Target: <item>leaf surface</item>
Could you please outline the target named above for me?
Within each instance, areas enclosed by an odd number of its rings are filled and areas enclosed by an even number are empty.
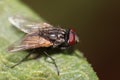
[[[26,61],[12,69],[13,68],[8,68],[11,66],[20,61],[24,56],[28,54],[28,53],[23,51],[14,53],[8,53],[6,50],[7,47],[11,44],[20,39],[24,34],[24,33],[20,31],[11,25],[8,20],[8,17],[13,15],[20,14],[37,20],[42,21],[44,20],[36,14],[30,9],[27,6],[20,2],[20,0],[0,0],[0,80],[98,80],[98,78],[96,74],[93,70],[91,66],[84,57],[82,53],[78,50],[74,50],[73,54],[71,55],[70,56],[68,52],[66,52],[52,55],[56,62],[60,71],[60,75],[59,77],[56,73],[56,70],[54,65],[46,61],[45,61],[44,57],[42,57],[36,60],[30,60]],[[47,59],[48,61],[52,61],[48,58]]]

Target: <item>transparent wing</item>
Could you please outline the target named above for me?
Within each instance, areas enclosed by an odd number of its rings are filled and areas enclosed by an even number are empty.
[[[53,45],[54,44],[44,38],[39,36],[35,34],[27,34],[21,41],[17,42],[9,47],[8,50],[9,52],[13,52],[18,51],[31,49],[43,47],[49,47]]]
[[[47,23],[42,23],[34,21],[31,20],[20,15],[14,15],[16,16],[12,16],[8,18],[9,22],[22,31],[26,33],[30,33],[34,31],[38,31],[36,30],[49,27],[53,27],[53,26]]]

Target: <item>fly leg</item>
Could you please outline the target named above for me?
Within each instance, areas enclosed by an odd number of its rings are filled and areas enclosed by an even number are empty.
[[[60,73],[57,65],[55,61],[55,59],[54,59],[48,54],[46,54],[48,53],[44,51],[44,54],[48,56],[53,62],[52,63],[54,64],[57,71],[58,77]]]
[[[31,54],[29,52],[22,60],[15,64],[16,65],[11,66],[11,68],[13,68],[21,63],[27,59]]]

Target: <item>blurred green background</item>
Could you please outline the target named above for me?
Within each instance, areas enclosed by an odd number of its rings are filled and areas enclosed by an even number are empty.
[[[55,25],[56,26],[70,27],[75,28],[80,38],[80,42],[78,46],[80,51],[82,51],[92,65],[94,69],[97,73],[100,79],[101,80],[118,80],[119,77],[120,67],[119,61],[120,53],[119,49],[120,43],[119,44],[120,38],[120,14],[120,2],[118,1],[97,0],[96,0],[21,0],[30,7],[37,13],[41,16],[47,21],[51,24]]]

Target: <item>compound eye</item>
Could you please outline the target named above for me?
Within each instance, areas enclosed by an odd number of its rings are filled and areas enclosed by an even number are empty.
[[[68,44],[71,46],[75,44],[75,31],[72,29],[70,29],[69,35]]]

